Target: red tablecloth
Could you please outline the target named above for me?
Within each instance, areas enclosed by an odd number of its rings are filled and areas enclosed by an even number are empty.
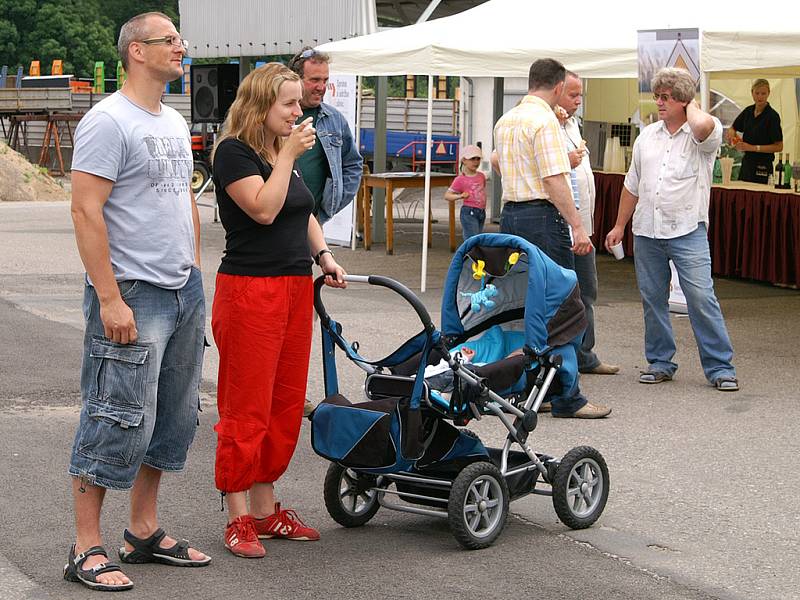
[[[713,271],[714,275],[747,278],[781,285],[800,286],[800,196],[792,194],[779,194],[764,190],[749,190],[712,187],[709,212],[709,238]],[[624,175],[620,174],[595,173],[597,192],[595,212],[595,231],[592,239],[597,249],[602,249],[605,236],[615,224]],[[633,238],[629,223],[623,241],[626,256],[633,256]]]

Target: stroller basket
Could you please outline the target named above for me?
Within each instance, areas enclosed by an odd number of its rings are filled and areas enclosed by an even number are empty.
[[[312,447],[319,455],[347,467],[367,469],[377,472],[409,469],[424,453],[425,432],[420,411],[421,399],[426,392],[424,381],[425,360],[420,360],[416,378],[400,377],[393,382],[374,374],[371,388],[375,392],[370,400],[354,404],[338,392],[334,355],[337,346],[349,357],[373,373],[406,362],[415,355],[427,357],[432,347],[438,343],[439,336],[425,307],[414,294],[399,282],[379,276],[348,276],[348,281],[356,281],[389,288],[401,295],[411,304],[422,321],[425,328],[385,359],[371,362],[360,356],[341,336],[341,327],[327,315],[319,293],[323,281],[320,277],[315,283],[315,307],[320,317],[323,339],[323,361],[325,372],[326,398],[315,410],[312,420]]]
[[[406,459],[418,459],[422,454],[421,423],[419,410],[411,410],[409,397],[387,397],[354,404],[339,393],[327,398],[317,409],[312,424],[312,446],[319,455],[344,466],[358,468],[386,468]]]

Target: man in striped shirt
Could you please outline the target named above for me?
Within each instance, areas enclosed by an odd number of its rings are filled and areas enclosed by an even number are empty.
[[[519,104],[501,117],[494,129],[495,146],[502,178],[504,206],[501,217],[501,231],[521,236],[535,244],[553,260],[563,267],[574,270],[574,255],[586,255],[591,251],[592,245],[575,205],[570,186],[570,162],[561,128],[553,111],[564,89],[566,70],[562,64],[552,59],[539,59],[531,65],[529,76],[529,91]]]
[[[536,245],[555,262],[566,269],[575,270],[575,255],[583,256],[589,253],[593,247],[577,210],[570,183],[571,167],[562,130],[554,111],[564,89],[566,70],[562,64],[552,59],[540,59],[532,63],[529,74],[529,91],[519,104],[503,115],[494,127],[494,139],[498,165],[502,180],[504,205],[501,216],[501,232],[521,236]],[[553,396],[552,413],[554,417],[591,418],[603,418],[611,412],[610,408],[588,402],[576,387],[566,395]]]

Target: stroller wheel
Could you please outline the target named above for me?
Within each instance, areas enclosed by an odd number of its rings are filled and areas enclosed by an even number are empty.
[[[324,498],[326,507],[330,515],[336,522],[345,527],[356,527],[364,525],[373,517],[380,507],[378,500],[378,493],[373,489],[377,483],[376,477],[358,472],[335,463],[331,463],[328,468],[324,483]]]
[[[509,503],[509,494],[507,485],[498,468],[492,463],[481,461],[469,465],[460,472],[452,484],[448,504],[448,518],[451,531],[458,542],[467,549],[480,549],[490,546],[500,534],[505,526]]]
[[[592,525],[602,514],[608,497],[610,480],[606,463],[600,452],[589,446],[580,446],[569,451],[560,462],[553,483],[553,504],[558,517],[564,524],[573,529],[583,529]]]

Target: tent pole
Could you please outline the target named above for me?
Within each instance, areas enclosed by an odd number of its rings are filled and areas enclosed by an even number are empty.
[[[710,102],[710,96],[709,73],[704,71],[701,73],[700,84],[700,105],[702,110],[707,112],[709,110]]]
[[[422,245],[421,285],[420,288],[423,294],[426,290],[427,263],[428,255],[428,230],[431,225],[430,220],[431,194],[430,181],[431,167],[432,125],[433,95],[433,75],[428,74],[428,83],[427,116],[426,141],[425,172],[424,197],[424,209]]]
[[[356,77],[356,113],[354,138],[355,148],[360,148],[361,107],[362,103],[362,78],[360,75]],[[358,224],[358,198],[353,200],[354,207],[352,220],[351,239],[351,250],[355,251],[357,246]],[[356,194],[360,194],[360,187]]]

